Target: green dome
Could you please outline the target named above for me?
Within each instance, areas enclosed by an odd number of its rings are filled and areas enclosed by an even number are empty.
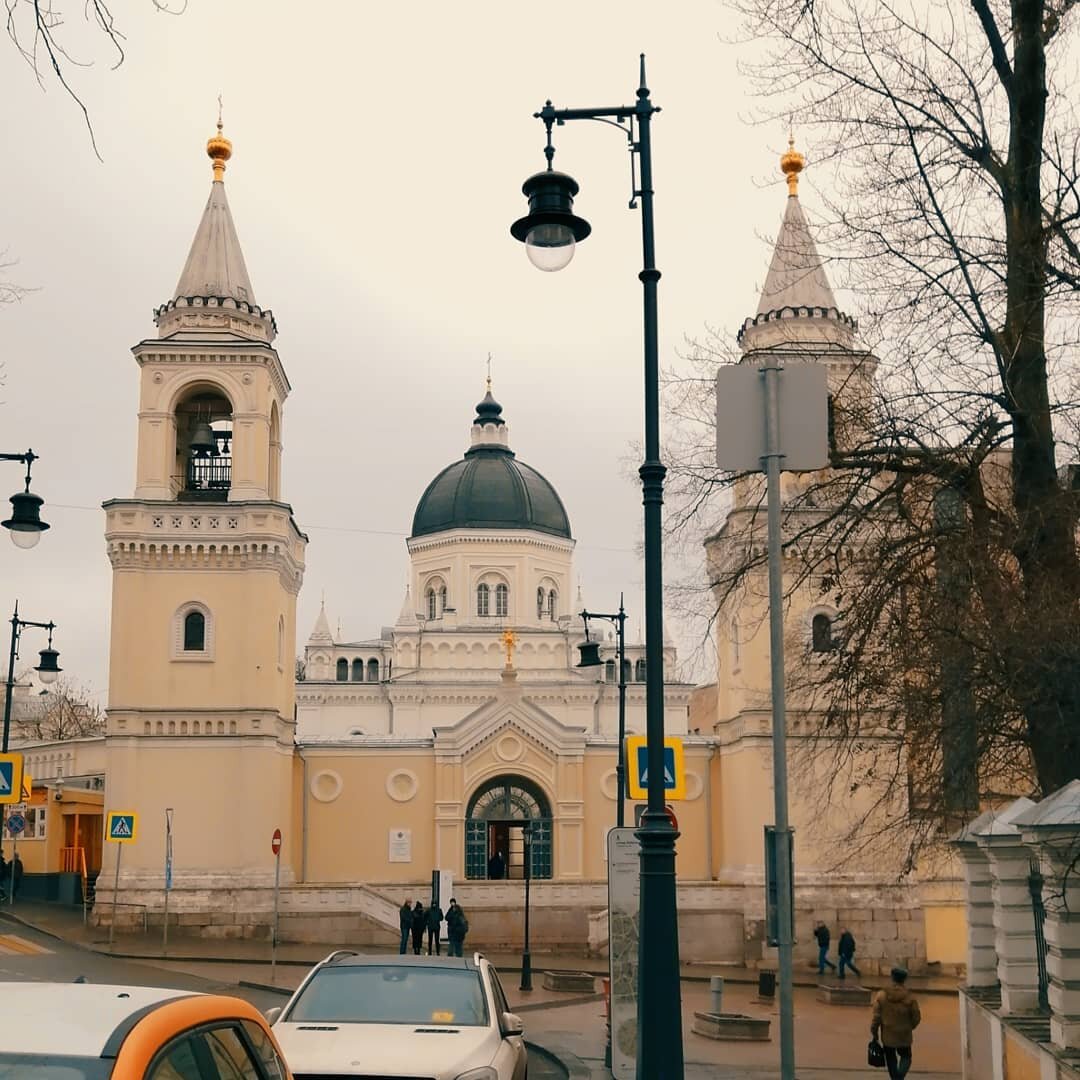
[[[462,528],[509,530],[532,530],[571,539],[568,516],[560,498],[552,486],[541,474],[522,462],[505,445],[482,443],[469,449],[463,458],[441,471],[427,487],[415,510],[411,536],[416,537]],[[478,408],[476,424],[502,426],[501,409],[488,392]]]

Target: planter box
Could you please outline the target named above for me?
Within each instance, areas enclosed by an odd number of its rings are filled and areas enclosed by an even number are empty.
[[[831,1005],[849,1005],[866,1007],[872,1004],[872,993],[870,989],[858,985],[848,986],[829,984],[819,984],[818,988],[817,999]]]
[[[740,1014],[718,1014],[695,1012],[692,1027],[694,1033],[716,1040],[747,1041],[769,1041],[770,1037],[769,1031],[771,1021],[767,1018],[752,1017]]]
[[[591,974],[585,972],[569,971],[544,971],[542,985],[545,990],[595,994],[595,977]]]

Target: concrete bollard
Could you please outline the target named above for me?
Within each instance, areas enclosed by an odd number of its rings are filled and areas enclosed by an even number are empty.
[[[710,981],[711,1014],[718,1015],[722,1013],[723,978],[719,976],[711,976]]]

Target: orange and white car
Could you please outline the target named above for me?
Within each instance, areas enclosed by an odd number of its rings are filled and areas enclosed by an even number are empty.
[[[0,1077],[22,1080],[293,1080],[277,1043],[262,1015],[249,1003],[233,997],[198,994],[169,989],[77,983],[0,982]]]

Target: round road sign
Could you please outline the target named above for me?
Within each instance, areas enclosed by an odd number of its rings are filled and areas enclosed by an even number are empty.
[[[272,838],[272,850],[274,855],[277,856],[280,852],[282,841],[282,834],[280,829],[275,829]]]
[[[670,804],[665,806],[665,811],[666,815],[670,821],[673,828],[678,832],[678,823],[677,818]]]

